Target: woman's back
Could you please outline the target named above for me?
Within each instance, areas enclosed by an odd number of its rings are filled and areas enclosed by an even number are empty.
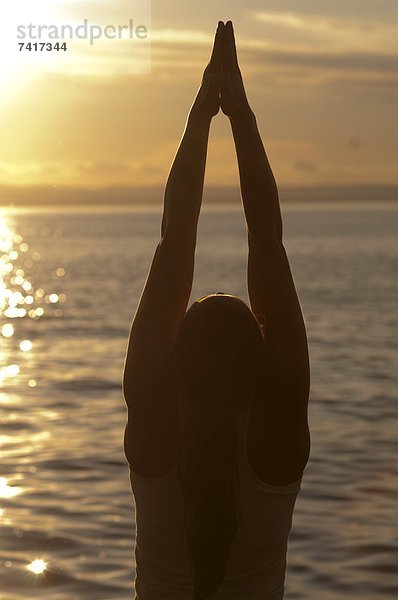
[[[240,484],[241,525],[233,541],[225,577],[215,596],[215,600],[231,600],[235,598],[250,600],[279,600],[283,598],[288,537],[291,529],[293,511],[297,495],[300,489],[301,477],[292,483],[280,487],[263,482],[254,472],[247,456],[247,435],[250,412],[249,405],[237,417],[237,428],[239,435],[239,464],[238,468]],[[145,477],[134,472],[134,460],[130,460],[130,478],[136,506],[136,559],[137,575],[135,585],[137,600],[192,600],[192,577],[190,569],[190,560],[183,527],[183,501],[177,475],[177,465],[166,475],[159,477]]]

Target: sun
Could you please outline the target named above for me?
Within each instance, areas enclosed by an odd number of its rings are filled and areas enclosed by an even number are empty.
[[[53,21],[58,21],[62,18],[63,10],[66,4],[66,0],[14,0],[1,8],[0,20],[0,50],[1,54],[0,69],[0,86],[2,90],[2,101],[6,100],[20,92],[23,87],[49,66],[54,57],[49,52],[21,49],[19,43],[33,41],[33,40],[19,38],[18,26],[25,26],[31,23],[47,23]]]

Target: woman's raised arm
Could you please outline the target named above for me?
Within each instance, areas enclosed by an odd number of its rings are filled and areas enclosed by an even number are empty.
[[[238,64],[232,23],[228,22],[225,27],[223,50],[223,72],[220,83],[221,93],[220,103],[223,111],[230,118],[237,154],[243,204],[247,224],[249,248],[248,265],[248,291],[252,309],[264,331],[269,368],[267,379],[267,392],[276,399],[274,410],[283,415],[283,423],[295,426],[303,425],[303,431],[306,430],[310,374],[306,330],[288,259],[282,240],[282,223],[277,186],[265,152],[254,114],[249,105]]]
[[[220,34],[223,24],[218,25],[211,59],[205,70],[200,88],[190,111],[184,132],[169,175],[164,196],[164,209],[161,227],[161,238],[156,248],[152,262],[131,328],[123,376],[123,392],[129,408],[135,404],[147,402],[152,390],[165,386],[166,363],[180,323],[185,314],[192,287],[197,226],[201,206],[209,131],[211,119],[219,111],[219,74],[221,69],[220,46]]]

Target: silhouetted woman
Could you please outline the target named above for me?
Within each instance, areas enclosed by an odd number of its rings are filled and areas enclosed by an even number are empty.
[[[213,51],[198,93],[189,114],[186,127],[166,185],[161,235],[132,325],[123,378],[123,389],[128,408],[125,447],[136,508],[136,600],[278,600],[283,599],[288,538],[291,528],[293,510],[309,454],[310,440],[307,417],[309,389],[309,361],[305,326],[282,238],[282,227],[277,188],[244,87],[237,60],[232,22],[218,24]],[[197,228],[201,205],[210,122],[221,107],[231,123],[237,154],[243,203],[248,233],[248,287],[251,309],[238,297],[220,292],[201,297],[187,310],[192,285]]]

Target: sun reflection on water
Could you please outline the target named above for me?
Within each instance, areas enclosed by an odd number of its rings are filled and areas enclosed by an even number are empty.
[[[46,275],[52,289],[47,289],[47,283],[36,282],[42,271],[39,267],[42,256],[37,250],[33,241],[28,244],[15,229],[13,217],[0,212],[0,338],[1,342],[0,363],[0,404],[7,409],[25,401],[24,391],[15,395],[9,391],[13,387],[22,385],[35,389],[40,383],[37,350],[40,346],[42,333],[35,335],[35,321],[45,318],[62,316],[62,312],[59,308],[60,304],[66,301],[66,296],[57,284],[65,275],[65,267],[58,265],[52,268],[51,278]],[[4,450],[4,456],[14,455],[16,445],[23,447],[27,457],[34,448],[47,443],[50,433],[42,424],[54,417],[51,411],[36,410],[35,417],[42,425],[27,431],[19,411],[7,410],[4,421],[6,428],[0,432],[0,445]],[[0,477],[0,497],[1,503],[0,516],[3,527],[15,526],[14,508],[29,491],[28,485],[24,485],[26,466],[30,459],[20,455],[18,465],[26,465],[20,473],[17,464],[7,477]],[[36,578],[47,572],[47,563],[44,557],[33,556],[25,567]],[[17,537],[23,537],[22,528],[14,527],[13,534]],[[5,561],[5,567],[11,567],[12,561]],[[35,466],[31,465],[28,472],[34,472]],[[17,428],[20,421],[22,428]]]
[[[36,559],[26,567],[28,570],[37,575],[38,575],[42,573],[46,570],[47,564],[44,560],[40,559]]]
[[[5,337],[11,337],[14,333],[14,328],[12,324],[8,324],[8,323],[2,326],[2,335]]]
[[[22,351],[27,352],[31,350],[33,346],[32,342],[29,340],[23,340],[19,345],[19,346]]]
[[[6,499],[15,497],[16,496],[23,492],[23,488],[16,486],[10,486],[8,482],[10,480],[6,479],[8,478],[0,477],[0,498]]]
[[[33,281],[29,281],[29,273],[33,272],[35,266],[42,258],[40,253],[33,250],[20,234],[15,231],[13,225],[6,215],[0,212],[0,334],[4,339],[2,357],[2,366],[0,370],[0,387],[6,380],[11,383],[18,376],[18,381],[22,381],[23,369],[23,358],[19,361],[18,356],[29,355],[34,348],[34,340],[26,339],[22,329],[18,328],[19,319],[38,320],[45,316],[62,317],[63,311],[58,308],[60,304],[66,301],[66,295],[60,291],[45,290],[43,286],[34,286]],[[65,275],[65,269],[59,265],[52,273],[53,279],[62,279]],[[25,382],[29,387],[36,387],[37,379],[26,377]]]
[[[2,383],[4,379],[8,378],[12,378],[19,374],[20,370],[20,369],[19,365],[15,364],[11,364],[0,368],[0,384]]]

